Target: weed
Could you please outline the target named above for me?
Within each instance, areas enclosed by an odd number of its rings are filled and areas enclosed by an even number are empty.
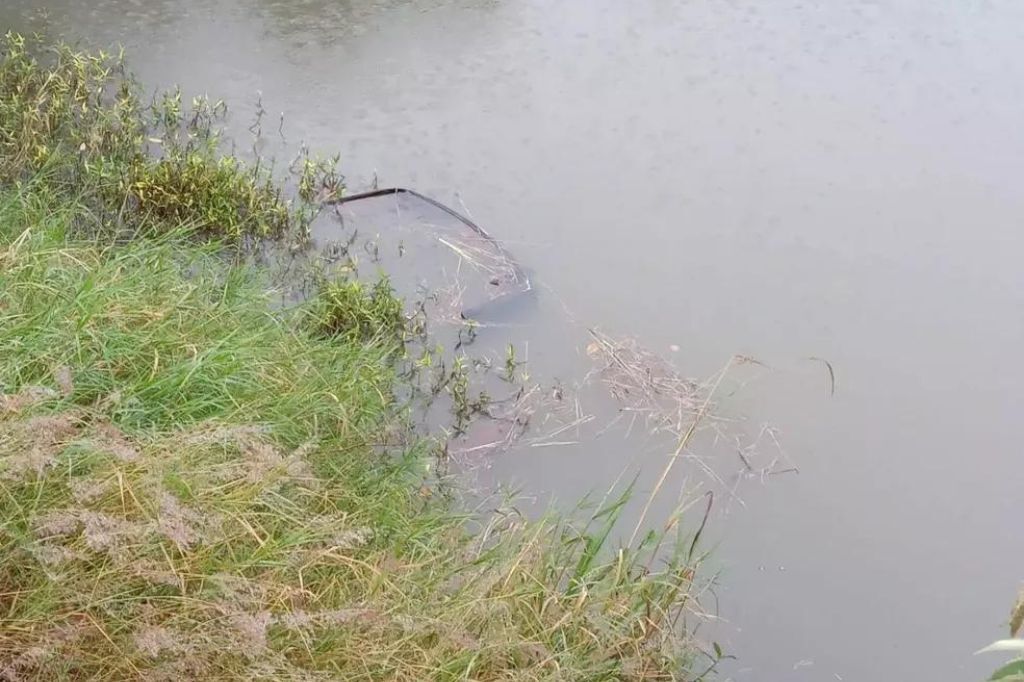
[[[87,223],[94,230],[134,235],[141,229],[178,230],[185,226],[202,236],[235,243],[288,234],[302,240],[315,211],[311,203],[338,196],[343,190],[343,181],[334,168],[337,163],[306,159],[299,171],[298,202],[293,206],[258,158],[250,165],[233,156],[222,156],[218,125],[227,112],[225,104],[198,97],[186,106],[178,89],[164,93],[143,106],[120,55],[80,53],[63,44],[52,47],[31,43],[19,35],[9,33],[0,43],[0,187],[42,179],[58,200],[74,199],[88,206]]]
[[[337,156],[327,160],[310,156],[309,150],[304,147],[295,161],[292,165],[292,172],[298,176],[298,194],[304,200],[311,203],[317,203],[336,200],[342,197],[344,189],[343,177],[336,170],[341,157]]]
[[[406,324],[401,300],[394,295],[389,281],[385,276],[370,288],[358,280],[336,281],[322,284],[312,306],[312,324],[322,335],[354,341],[366,341],[375,340],[400,344],[403,340]]]
[[[509,343],[507,347],[504,369],[504,379],[511,384],[515,379],[515,373],[520,363],[517,362],[514,345]]]

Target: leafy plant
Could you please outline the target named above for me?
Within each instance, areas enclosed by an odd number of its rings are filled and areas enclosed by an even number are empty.
[[[48,46],[9,32],[0,42],[0,187],[43,181],[55,195],[87,205],[90,228],[132,235],[141,229],[178,230],[183,226],[204,237],[235,243],[290,234],[294,239],[305,240],[309,221],[317,214],[310,206],[341,195],[345,187],[333,161],[311,160],[307,154],[295,172],[299,179],[295,201],[289,199],[258,157],[251,165],[234,156],[222,155],[218,126],[228,111],[224,103],[197,96],[186,106],[178,88],[159,95],[148,105],[143,105],[121,55],[81,53],[64,44]]]
[[[385,276],[370,288],[358,280],[335,281],[324,283],[320,288],[312,307],[312,319],[314,328],[325,336],[355,341],[365,341],[376,340],[389,343],[401,342],[405,328],[402,301],[395,296],[389,281]]]

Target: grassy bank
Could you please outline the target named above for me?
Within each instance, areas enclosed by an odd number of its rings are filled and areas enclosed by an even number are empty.
[[[691,608],[696,558],[690,544],[650,536],[641,548],[614,550],[607,545],[615,504],[583,524],[553,517],[529,523],[510,511],[470,515],[436,498],[425,476],[428,455],[397,418],[395,364],[402,354],[397,303],[384,288],[362,289],[343,282],[325,283],[320,296],[292,310],[271,308],[258,272],[222,256],[245,242],[298,230],[309,213],[259,167],[219,156],[205,100],[183,112],[172,95],[143,107],[117,61],[60,48],[36,54],[10,36],[0,61],[0,679],[650,680],[691,679],[708,664],[698,659],[684,624]],[[309,198],[341,190],[331,168],[311,162],[300,166],[298,188]]]

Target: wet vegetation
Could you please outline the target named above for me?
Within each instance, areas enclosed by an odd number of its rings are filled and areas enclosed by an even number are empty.
[[[210,237],[234,242],[247,237],[281,236],[291,229],[301,230],[301,213],[284,198],[269,169],[221,154],[216,123],[226,112],[225,104],[198,97],[186,109],[180,91],[167,92],[144,105],[119,56],[76,52],[64,44],[49,48],[12,34],[4,40],[0,79],[0,182],[7,184],[44,180],[55,201],[75,199],[82,203],[92,227],[131,233],[143,228],[189,229]],[[302,176],[305,183],[313,186],[318,178]]]
[[[406,327],[402,302],[396,298],[387,279],[383,278],[371,287],[367,287],[361,281],[326,282],[321,285],[312,311],[313,324],[320,332],[329,337],[355,341],[372,341],[401,344]]]
[[[405,427],[398,369],[406,317],[385,279],[373,287],[350,281],[322,282],[319,294],[290,309],[271,306],[261,271],[223,255],[269,237],[301,235],[315,199],[342,191],[332,163],[303,162],[296,192],[284,190],[267,165],[222,155],[214,124],[225,108],[200,98],[184,109],[177,91],[143,105],[119,58],[39,46],[8,35],[0,57],[0,678],[18,679],[674,680],[700,678],[722,654],[717,646],[704,655],[690,634],[699,610],[701,553],[676,516],[629,548],[612,546],[612,530],[627,496],[596,505],[578,521],[554,516],[528,521],[506,504],[472,514],[436,491],[431,444]]]

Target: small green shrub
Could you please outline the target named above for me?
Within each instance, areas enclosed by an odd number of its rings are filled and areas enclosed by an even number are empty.
[[[396,297],[387,278],[383,278],[370,288],[356,280],[328,282],[322,285],[313,305],[313,325],[322,335],[354,341],[378,340],[386,343],[401,342],[405,328],[402,301]]]
[[[177,230],[184,226],[205,237],[233,242],[291,234],[304,239],[308,222],[316,213],[308,207],[322,199],[340,196],[344,184],[336,169],[337,161],[306,160],[299,171],[298,207],[286,198],[266,167],[221,154],[218,125],[227,112],[224,103],[196,97],[187,108],[177,90],[165,93],[144,107],[119,55],[81,53],[64,44],[49,48],[9,32],[0,43],[0,187],[42,179],[53,190],[88,207],[93,227],[131,233],[145,230]]]
[[[212,152],[189,149],[152,162],[140,164],[133,170],[129,185],[129,196],[135,201],[140,212],[161,222],[193,226],[203,232],[236,240],[246,236],[271,237],[283,234],[289,226],[290,215],[286,204],[270,179],[254,177],[237,159],[229,157],[217,159]]]

